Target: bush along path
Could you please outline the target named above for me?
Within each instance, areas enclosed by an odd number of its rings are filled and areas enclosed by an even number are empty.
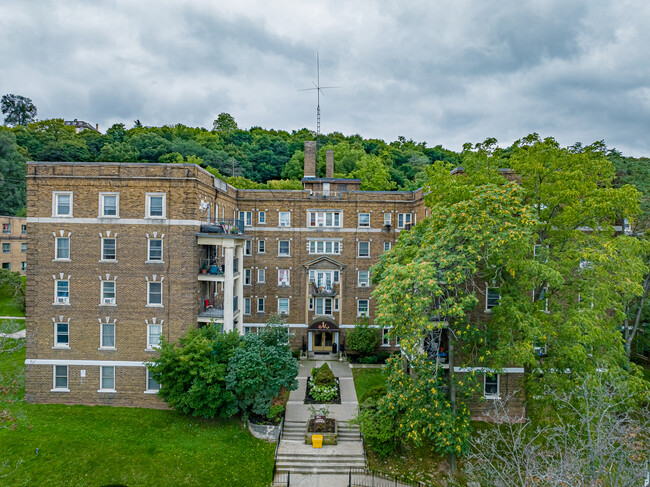
[[[365,461],[363,446],[358,427],[347,423],[356,415],[358,403],[351,371],[348,364],[334,361],[327,362],[334,376],[338,377],[340,393],[340,404],[330,404],[326,406],[328,418],[336,419],[338,428],[338,443],[334,445],[325,445],[321,448],[315,448],[310,444],[305,444],[306,423],[312,418],[314,406],[305,403],[307,380],[311,375],[312,368],[322,366],[323,361],[302,361],[300,365],[298,389],[291,392],[287,405],[284,429],[280,442],[276,466],[276,472],[291,471],[291,484],[297,486],[303,485],[307,486],[326,485],[333,487],[347,486],[349,468],[365,468]]]

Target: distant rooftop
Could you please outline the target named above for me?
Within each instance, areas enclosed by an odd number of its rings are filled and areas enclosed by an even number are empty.
[[[76,132],[78,133],[85,130],[92,130],[99,133],[98,124],[94,126],[87,122],[76,119],[70,121],[64,121],[64,125],[73,126]]]

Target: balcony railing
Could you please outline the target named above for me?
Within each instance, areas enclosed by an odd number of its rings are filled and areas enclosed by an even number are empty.
[[[310,195],[309,194],[310,197],[319,198],[329,198],[338,199],[342,198],[342,192],[330,191],[312,191]]]
[[[225,272],[225,265],[217,259],[202,259],[199,265],[199,274],[209,274],[215,276],[224,276]],[[233,274],[239,273],[239,259],[235,258],[233,261]]]
[[[232,219],[218,219],[208,222],[203,222],[201,225],[201,232],[204,233],[231,235],[239,235],[244,234],[244,220]]]
[[[207,299],[199,301],[199,317],[208,318],[223,319],[224,315],[223,303],[221,300],[213,299]]]
[[[312,296],[319,297],[332,297],[336,296],[338,292],[336,284],[330,284],[318,285],[315,281],[310,283],[311,292]]]

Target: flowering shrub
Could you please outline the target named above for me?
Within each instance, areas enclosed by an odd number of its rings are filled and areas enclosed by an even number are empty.
[[[333,386],[326,386],[316,385],[312,383],[310,390],[310,394],[313,399],[319,402],[326,403],[333,401],[337,397],[338,393],[338,383]]]

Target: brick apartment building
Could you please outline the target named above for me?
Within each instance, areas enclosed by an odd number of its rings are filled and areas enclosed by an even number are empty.
[[[271,314],[280,313],[294,335],[292,346],[313,353],[333,352],[345,345],[345,333],[363,316],[373,323],[374,309],[369,269],[395,242],[400,233],[427,216],[422,190],[381,192],[359,191],[361,180],[333,178],[333,153],[327,152],[325,178],[316,176],[316,142],[306,142],[303,191],[234,189],[194,164],[70,163],[29,163],[27,167],[27,228],[28,232],[26,397],[28,401],[163,407],[156,393],[159,387],[148,375],[145,363],[154,357],[161,336],[174,341],[192,327],[213,321],[222,324],[224,329],[247,333],[265,325]],[[514,391],[524,369],[511,368],[494,385],[489,378],[485,393],[497,395]],[[382,329],[382,347],[393,351],[400,346]]]
[[[25,276],[26,267],[27,263],[26,259],[27,253],[27,235],[26,218],[22,217],[4,216],[0,216],[0,224],[1,228],[0,239],[0,264],[1,268],[19,272]]]

